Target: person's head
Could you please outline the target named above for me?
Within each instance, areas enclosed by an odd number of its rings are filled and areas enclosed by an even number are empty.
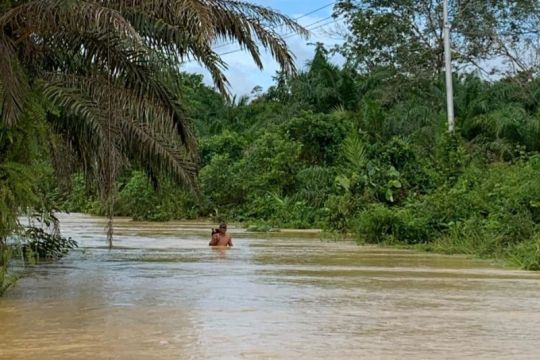
[[[220,233],[225,234],[227,230],[227,226],[226,223],[222,222],[222,224],[221,222],[218,229]]]

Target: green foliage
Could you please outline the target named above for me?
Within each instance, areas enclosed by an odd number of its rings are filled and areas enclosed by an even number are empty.
[[[82,173],[77,173],[72,176],[69,192],[69,194],[64,201],[61,208],[65,211],[70,212],[92,213],[92,204],[96,204],[96,197],[91,194],[88,188],[88,185]]]
[[[286,228],[308,228],[314,224],[315,209],[309,207],[302,201],[296,201],[289,197],[281,197],[273,192],[253,199],[250,208],[245,214],[248,218],[263,219],[265,223],[273,228],[277,227]]]
[[[300,111],[310,110],[316,113],[329,113],[341,109],[351,111],[356,109],[361,96],[357,73],[351,68],[340,69],[328,60],[328,52],[321,43],[317,43],[313,59],[308,63],[307,70],[291,78],[280,72],[276,78],[276,85],[271,87],[261,98],[273,102],[278,102],[290,109],[296,109]]]
[[[536,177],[540,168],[540,158],[534,157],[528,161],[512,165],[502,164],[484,166],[474,165],[469,166],[454,185],[441,187],[431,194],[412,201],[403,209],[397,209],[393,219],[400,226],[399,222],[401,211],[410,212],[417,223],[423,224],[423,231],[430,235],[428,240],[434,242],[427,248],[450,253],[466,253],[484,257],[512,258],[514,262],[521,258],[525,262],[524,249],[530,249],[538,234],[540,194]],[[403,241],[409,242],[405,236],[400,235],[397,230],[390,233]]]
[[[411,198],[404,207],[390,207],[380,204],[370,205],[360,212],[351,226],[361,242],[386,243],[424,244],[423,248],[448,253],[463,253],[484,257],[507,258],[524,268],[535,270],[538,266],[538,234],[540,194],[536,177],[540,168],[540,158],[534,157],[528,161],[513,165],[503,164],[484,166],[472,165],[467,168],[455,184],[442,186],[432,193],[419,197]]]
[[[296,186],[298,190],[293,196],[293,198],[306,202],[307,204],[315,209],[319,209],[323,207],[329,195],[335,191],[335,178],[337,170],[336,168],[317,166],[305,168],[299,171],[296,176]]]
[[[219,134],[202,138],[200,144],[200,154],[203,166],[204,165],[208,164],[212,159],[214,155],[225,155],[234,160],[239,160],[246,145],[246,142],[241,134],[226,130]]]
[[[381,204],[376,204],[367,208],[359,214],[353,226],[355,232],[361,237],[358,239],[373,243],[378,243],[399,241],[409,244],[426,243],[429,239],[428,229],[422,218],[417,218],[412,212],[406,209],[393,210]]]
[[[339,148],[347,132],[346,124],[343,118],[340,114],[322,114],[304,113],[299,116],[294,118],[282,125],[282,129],[289,138],[302,144],[302,148],[300,156],[301,160],[310,165],[329,165],[335,162],[339,155]]]
[[[143,171],[133,170],[117,182],[117,193],[114,199],[113,211],[115,216],[130,216],[138,220],[164,221],[174,219],[190,219],[197,217],[196,198],[192,193],[175,185],[170,179],[162,179],[157,189]],[[89,187],[83,175],[79,173],[72,178],[71,190],[60,206],[64,211],[89,213],[97,215],[106,215],[106,204],[97,196],[95,188]]]
[[[10,249],[6,247],[2,244],[0,244],[0,296],[12,286],[16,282],[16,277],[10,274],[8,268],[9,263],[11,255]]]
[[[539,151],[540,124],[539,105],[537,100],[533,100],[539,86],[538,79],[522,84],[508,79],[497,83],[479,85],[478,80],[468,76],[460,86],[464,86],[464,93],[463,97],[467,97],[468,104],[463,105],[466,115],[461,122],[463,136],[474,143],[483,154],[493,161],[510,161],[525,151]]]
[[[336,3],[336,14],[344,17],[349,31],[346,40],[339,48],[349,61],[364,71],[373,71],[380,66],[391,67],[404,74],[413,74],[417,76],[435,76],[444,68],[443,30],[442,17],[443,6],[441,1],[425,0],[412,1],[408,0],[341,0]],[[519,1],[495,1],[489,2],[449,1],[449,16],[452,27],[453,62],[466,66],[476,66],[483,61],[486,73],[498,69],[497,65],[492,64],[504,59],[525,74],[530,74],[538,71],[538,63],[529,58],[539,49],[535,40],[538,36],[540,6],[537,0],[523,0]]]
[[[241,171],[241,163],[235,162],[226,155],[215,155],[207,165],[201,169],[199,177],[201,185],[201,189],[206,196],[206,201],[203,208],[206,213],[222,212],[226,209],[234,209],[244,202],[247,194],[244,189],[244,183],[247,179],[244,178],[250,174]]]
[[[212,89],[204,85],[202,81],[203,76],[199,74],[195,74],[181,73],[176,79],[179,83],[179,91],[183,94],[184,108],[186,115],[192,118],[199,136],[206,136],[221,131],[223,127],[221,122],[222,112],[225,106],[225,99]]]
[[[33,205],[37,203],[38,199],[36,195],[36,184],[34,174],[34,169],[29,165],[12,162],[5,162],[0,164],[0,236],[7,236],[11,231],[17,227],[17,216],[19,208]]]
[[[166,216],[161,215],[161,211],[164,204],[160,203],[158,193],[152,189],[149,179],[143,173],[138,171],[134,171],[126,184],[124,184],[118,194],[115,205],[114,210],[116,214],[121,215],[129,214],[135,219],[140,220],[144,219],[157,220],[168,220]],[[171,195],[169,199],[175,199]]]
[[[44,145],[47,129],[44,119],[44,113],[38,98],[33,97],[17,125],[7,127],[0,123],[0,238],[6,237],[18,227],[18,217],[20,212],[40,207],[42,185],[47,174],[45,165],[42,160],[48,154]]]
[[[240,164],[239,172],[245,184],[244,188],[247,193],[251,197],[270,192],[289,194],[293,193],[295,182],[295,174],[301,168],[300,157],[302,146],[300,143],[290,140],[276,132],[266,132],[248,147]]]
[[[467,154],[463,140],[458,135],[445,133],[438,138],[435,148],[434,166],[436,170],[436,177],[439,184],[453,184],[458,180],[464,169],[470,161],[470,155]]]
[[[540,237],[537,233],[535,236],[530,239],[522,241],[510,250],[509,254],[510,260],[523,269],[540,271]]]
[[[77,242],[70,238],[66,238],[62,236],[57,232],[48,232],[40,227],[28,227],[21,235],[22,242],[21,247],[24,255],[28,258],[32,258],[33,261],[38,262],[41,260],[56,260],[64,256],[72,249],[78,247]]]

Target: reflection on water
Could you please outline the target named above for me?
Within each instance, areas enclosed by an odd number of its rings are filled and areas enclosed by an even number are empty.
[[[326,243],[309,233],[254,235],[231,228],[236,246],[231,249],[212,249],[207,246],[211,225],[192,223],[147,223],[118,220],[116,228],[116,250],[105,249],[104,220],[82,215],[69,215],[62,219],[64,233],[79,241],[81,247],[59,263],[37,266],[0,301],[0,359],[185,359],[220,358],[284,359],[463,358],[540,358],[540,274],[493,268],[480,261],[405,251],[356,246],[349,243]]]

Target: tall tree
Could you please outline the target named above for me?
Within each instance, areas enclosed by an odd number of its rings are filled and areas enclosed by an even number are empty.
[[[313,59],[308,62],[305,71],[291,76],[281,72],[275,78],[276,84],[269,88],[264,98],[286,103],[296,104],[300,109],[326,113],[341,108],[348,110],[355,109],[360,95],[356,85],[357,72],[349,66],[341,68],[330,61],[328,56],[329,52],[322,43],[316,43]]]
[[[438,75],[443,69],[444,61],[442,7],[442,0],[341,0],[336,4],[335,15],[343,15],[349,27],[347,39],[341,49],[350,62],[354,63],[361,69],[368,71],[380,66],[391,66],[403,73],[429,76]],[[540,71],[540,58],[538,54],[540,47],[540,3],[536,0],[450,0],[450,21],[452,25],[452,47],[454,63],[458,66],[479,68],[487,74],[497,71],[526,72],[530,76]]]
[[[263,7],[242,1],[228,0],[16,0],[3,2],[0,10],[0,126],[9,127],[16,125],[28,112],[28,103],[37,98],[46,111],[46,118],[53,130],[55,147],[59,165],[69,164],[68,158],[73,158],[99,183],[103,194],[110,198],[114,180],[122,167],[129,160],[140,161],[151,176],[169,174],[188,187],[194,187],[195,171],[194,161],[196,144],[190,122],[183,114],[181,96],[173,75],[181,61],[192,58],[203,64],[211,73],[218,89],[226,95],[228,82],[223,72],[227,65],[211,47],[218,41],[235,41],[248,51],[255,62],[261,67],[260,46],[268,49],[286,73],[294,71],[293,55],[275,29],[282,28],[305,34],[305,30],[290,18]]]

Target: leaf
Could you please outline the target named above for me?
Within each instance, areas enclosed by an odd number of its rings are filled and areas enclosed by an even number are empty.
[[[391,189],[389,188],[388,188],[385,193],[385,197],[387,201],[392,202],[394,202],[393,193]]]
[[[397,188],[401,188],[402,186],[401,182],[398,180],[390,180],[388,184],[389,187]]]
[[[351,183],[349,178],[343,175],[338,175],[335,179],[337,185],[341,187],[346,191],[349,191]]]
[[[396,177],[396,178],[400,176],[400,172],[397,170],[392,166],[390,166],[390,168],[387,172],[388,176],[392,177]]]
[[[357,132],[350,132],[343,142],[342,147],[345,157],[354,170],[358,170],[367,162],[366,148],[360,136]]]

